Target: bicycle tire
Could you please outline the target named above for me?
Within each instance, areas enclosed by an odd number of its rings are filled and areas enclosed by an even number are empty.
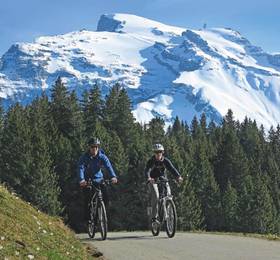
[[[151,231],[153,235],[154,236],[158,236],[160,232],[160,224],[152,223],[151,224]]]
[[[90,207],[89,212],[90,210],[90,221],[91,222],[87,223],[88,227],[88,234],[90,238],[94,238],[95,236],[96,230],[95,215],[94,209],[91,203]]]
[[[161,226],[161,224],[163,220],[163,207],[161,203],[159,206],[159,218],[158,218],[160,223],[156,224],[155,223],[151,223],[151,229],[153,236],[158,236],[160,232]]]
[[[173,200],[169,199],[170,200],[166,200],[166,204],[167,218],[165,221],[165,227],[167,235],[170,238],[174,237],[175,233],[176,233],[177,223],[177,217],[176,208],[174,203]]]
[[[99,203],[98,210],[98,222],[102,240],[106,240],[107,236],[108,227],[107,218],[106,209],[103,201]]]

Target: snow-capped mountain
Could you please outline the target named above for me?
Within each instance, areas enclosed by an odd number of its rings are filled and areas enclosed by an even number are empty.
[[[5,104],[16,101],[27,103],[44,90],[48,90],[58,76],[62,76],[67,82],[68,88],[76,90],[80,94],[96,82],[102,87],[102,94],[107,94],[110,87],[117,82],[126,87],[132,100],[136,119],[141,122],[147,122],[156,115],[162,116],[168,124],[177,115],[182,119],[189,121],[195,116],[205,112],[208,118],[219,122],[222,116],[231,108],[236,118],[243,120],[246,115],[264,125],[267,130],[272,125],[280,124],[280,54],[270,54],[253,45],[236,31],[229,29],[221,28],[194,30],[165,25],[161,23],[133,15],[122,14],[102,15],[98,23],[97,31],[82,30],[58,36],[40,37],[33,43],[18,43],[13,45],[2,57],[0,61],[0,96],[5,99]]]

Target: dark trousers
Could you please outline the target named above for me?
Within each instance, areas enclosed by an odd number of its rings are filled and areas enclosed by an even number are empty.
[[[82,191],[83,191],[84,205],[84,217],[85,221],[88,221],[90,219],[89,204],[94,191],[93,191],[89,188],[83,188]],[[108,192],[106,186],[101,184],[100,186],[102,194],[103,201],[105,205],[106,209],[107,208],[109,200]]]

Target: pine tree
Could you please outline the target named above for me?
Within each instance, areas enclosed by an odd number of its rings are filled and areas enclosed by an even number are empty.
[[[60,190],[58,186],[58,180],[56,175],[52,168],[53,164],[50,153],[48,145],[48,140],[49,138],[47,130],[47,121],[46,119],[48,111],[48,107],[46,105],[46,98],[42,97],[41,99],[37,99],[33,101],[29,108],[29,123],[32,129],[32,160],[33,162],[29,172],[30,176],[30,186],[31,202],[39,207],[43,211],[49,214],[54,215],[59,215],[62,210],[61,204],[59,200]]]
[[[150,154],[147,150],[147,146],[143,134],[143,132],[141,136],[140,128],[138,128],[134,139],[132,144],[130,145],[128,154],[127,155],[127,160],[128,164],[127,170],[120,175],[120,187],[121,193],[119,199],[119,204],[120,206],[118,212],[119,220],[119,224],[118,229],[136,230],[143,229],[147,227],[147,218],[146,213],[147,197],[147,193],[144,176],[144,168]]]
[[[172,161],[173,164],[182,176],[185,178],[187,177],[186,167],[187,159],[187,155],[189,159],[189,155],[184,152],[181,146],[177,144],[176,140],[176,136],[168,138],[164,143],[165,149],[165,156]],[[175,198],[177,198],[178,195],[182,188],[173,181],[170,182],[171,191]],[[167,173],[168,179],[173,180],[175,176],[172,176],[169,172]],[[176,204],[176,199],[175,201]]]
[[[265,182],[261,176],[257,175],[254,179],[254,183],[253,198],[252,197],[253,203],[251,212],[252,220],[251,226],[252,228],[252,232],[261,233],[271,233],[275,232],[275,226],[277,217],[275,208],[271,197],[266,186]]]
[[[85,137],[89,139],[92,135],[92,134],[96,127],[97,122],[100,122],[103,118],[103,114],[104,102],[101,97],[101,93],[99,88],[98,85],[94,85],[92,89],[90,89],[89,93],[85,94],[84,99],[83,110],[85,129]]]
[[[164,124],[165,124],[163,119],[159,117],[154,117],[149,123],[146,131],[147,137],[150,141],[151,145],[155,143],[163,143],[165,134],[164,129]]]
[[[3,132],[1,155],[1,162],[0,168],[2,169],[1,176],[1,180],[6,183],[20,194],[25,200],[29,201],[31,200],[30,187],[30,169],[32,165],[32,157],[31,152],[32,148],[31,129],[28,123],[26,110],[21,105],[17,103],[9,109],[5,117],[4,127]]]
[[[110,159],[114,167],[114,168],[119,176],[126,173],[128,169],[128,159],[121,141],[119,136],[114,132],[108,132],[107,146],[106,153]]]
[[[223,125],[225,125],[229,128],[231,129],[235,129],[237,124],[237,123],[234,119],[233,115],[233,111],[230,109],[229,109],[223,120]]]
[[[280,154],[280,125],[277,125],[276,130],[272,126],[269,132],[268,139],[269,142],[267,146],[265,158],[265,170],[268,174],[270,179],[270,183],[269,187],[279,216],[280,216],[280,160],[279,162]]]
[[[51,153],[54,165],[53,166],[55,172],[58,177],[61,194],[60,199],[64,206],[65,207],[64,216],[68,221],[72,222],[73,220],[68,218],[74,209],[79,190],[77,183],[77,161],[82,151],[82,147],[83,143],[82,138],[82,129],[83,131],[81,110],[75,93],[73,91],[70,95],[60,77],[51,90],[51,100],[49,107],[50,115],[54,123],[54,127],[58,130],[53,132],[52,140],[50,144]]]
[[[279,219],[276,212],[273,202],[266,186],[265,182],[261,176],[258,173],[254,178],[254,180],[251,176],[247,176],[242,183],[240,192],[239,196],[238,215],[238,220],[237,231],[245,232],[262,233],[279,232],[277,222]]]
[[[171,135],[175,135],[173,136],[179,135],[182,130],[182,126],[183,127],[180,121],[178,116],[176,116],[173,124],[171,130]]]
[[[61,78],[59,77],[56,81],[54,86],[52,87],[51,91],[51,95],[50,112],[53,118],[55,124],[60,133],[61,133],[66,137],[70,137],[72,133],[74,126],[70,123],[72,123],[71,118],[72,114],[69,105],[69,94],[67,89]]]
[[[112,130],[114,130],[113,126],[113,122],[117,120],[116,117],[115,112],[117,108],[117,104],[119,97],[121,88],[119,84],[117,82],[111,89],[109,93],[106,97],[105,99],[104,118],[104,123],[106,127]]]
[[[207,132],[207,119],[205,113],[202,113],[200,120],[200,127],[201,129],[204,133],[205,135]]]
[[[241,146],[238,139],[235,127],[235,123],[233,119],[231,111],[229,111],[223,122],[221,135],[220,142],[217,148],[217,153],[214,164],[214,168],[215,176],[221,190],[225,191],[228,181],[230,181],[234,188],[238,190],[244,177],[249,174],[249,168],[248,164],[247,159]]]
[[[243,123],[241,123],[240,127],[239,136],[240,142],[244,151],[246,155],[246,156],[249,160],[251,171],[257,171],[261,169],[263,161],[263,156],[265,147],[264,143],[264,139],[260,134],[256,124],[256,122],[252,122],[251,120],[246,117]]]
[[[75,92],[73,91],[72,91],[68,98],[69,108],[70,120],[71,131],[69,131],[69,137],[71,141],[73,146],[81,148],[80,145],[80,141],[82,137],[83,133],[83,118],[82,111]]]
[[[167,140],[169,137],[175,139],[176,142],[178,146],[177,148],[178,148],[180,153],[185,153],[187,150],[188,152],[191,145],[190,132],[189,134],[188,126],[181,122],[177,116],[172,126],[167,133]]]
[[[238,223],[237,221],[238,203],[238,198],[236,190],[232,187],[231,183],[229,182],[227,186],[227,188],[222,198],[222,202],[223,222],[223,230],[228,231],[235,231],[236,227]]]
[[[206,154],[205,145],[203,142],[197,142],[195,145],[191,169],[189,174],[191,183],[192,183],[195,193],[201,204],[207,230],[216,230],[220,229],[221,221],[221,216],[220,218],[221,210],[221,202],[219,189],[214,177],[214,173]]]
[[[252,210],[254,201],[253,200],[253,189],[254,191],[252,176],[248,175],[249,176],[245,176],[242,182],[238,192],[238,197],[239,199],[238,204],[238,208],[237,213],[238,211],[237,218],[238,224],[236,227],[236,231],[243,232],[252,232],[253,227],[252,226]]]
[[[131,108],[131,102],[125,89],[120,87],[119,85],[114,85],[109,95],[106,99],[105,112],[105,125],[111,130],[116,132],[119,136],[126,149],[133,141],[136,129],[135,128],[135,120],[132,113]]]
[[[191,131],[192,137],[194,140],[199,139],[199,138],[201,135],[201,130],[199,126],[199,123],[196,116],[195,115],[191,123]]]
[[[182,192],[180,193],[179,204],[179,217],[178,215],[179,225],[180,229],[185,230],[198,230],[203,228],[204,219],[202,211],[201,206],[194,192],[191,184],[189,181],[185,181]]]
[[[277,159],[274,156],[274,154],[268,154],[266,157],[266,162],[265,171],[269,177],[268,188],[269,188],[271,197],[273,198],[274,204],[278,213],[279,216],[280,214],[280,169],[277,163]]]
[[[142,229],[147,227],[146,206],[147,198],[146,185],[144,185],[144,168],[149,156],[151,147],[149,145],[139,124],[135,124],[135,128],[131,134],[131,142],[128,146],[126,150],[127,157],[128,163],[128,167],[125,173],[121,177],[120,181],[122,182],[121,188],[123,192],[121,198],[121,202],[124,206],[122,216],[126,216],[124,222],[124,227],[129,230],[136,229]],[[130,214],[133,214],[130,219]]]
[[[269,148],[273,155],[274,153],[276,159],[280,157],[280,125],[277,125],[276,130],[272,127],[269,132],[268,138],[269,140]],[[278,159],[277,162],[279,167],[280,167],[280,163]]]

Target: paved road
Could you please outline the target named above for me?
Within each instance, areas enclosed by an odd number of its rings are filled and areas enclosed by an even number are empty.
[[[99,235],[98,233],[95,240],[89,240],[87,234],[81,234],[77,236],[84,242],[90,242],[101,251],[107,260],[159,260],[181,260],[185,260],[189,259],[194,260],[217,260],[221,259],[232,260],[275,260],[280,260],[280,241],[269,241],[261,239],[235,236],[225,235],[186,233],[177,233],[174,238],[168,239],[163,231],[158,237],[153,237],[150,232],[114,232],[108,234],[108,239],[105,241],[99,241]]]

